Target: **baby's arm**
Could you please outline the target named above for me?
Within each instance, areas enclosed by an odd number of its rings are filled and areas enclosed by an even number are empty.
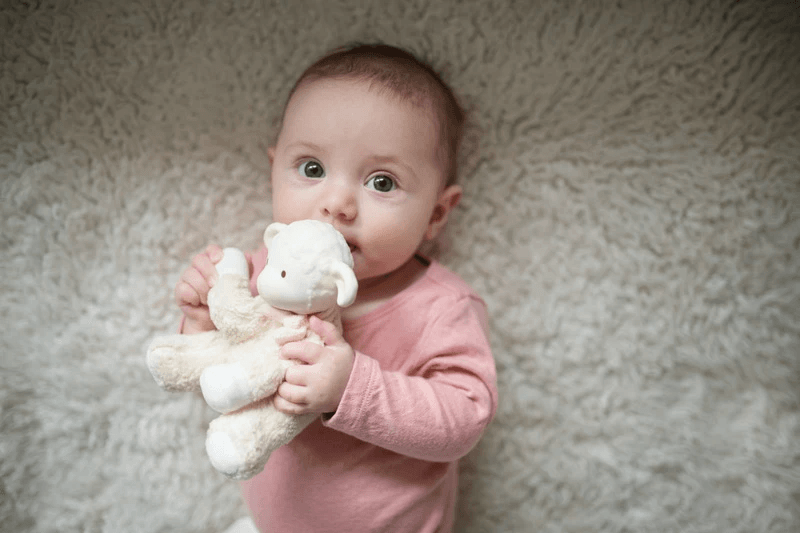
[[[349,381],[336,413],[324,423],[328,426],[375,445],[408,456],[429,461],[444,462],[456,460],[468,453],[477,442],[496,411],[497,398],[495,370],[490,348],[477,318],[473,325],[465,327],[463,319],[451,322],[445,313],[424,341],[433,355],[415,376],[382,370],[377,360],[357,352]]]
[[[370,443],[407,456],[434,462],[447,462],[460,459],[474,447],[494,414],[495,400],[488,384],[481,377],[459,370],[449,375],[445,373],[430,377],[409,376],[394,372],[382,372],[376,360],[358,353],[350,390],[362,390],[366,396],[359,398],[345,394],[337,412],[326,424],[331,427]],[[360,412],[360,419],[352,415]]]

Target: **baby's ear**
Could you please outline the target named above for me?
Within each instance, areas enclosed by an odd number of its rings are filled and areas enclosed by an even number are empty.
[[[440,232],[446,223],[450,213],[458,204],[462,196],[462,188],[458,185],[450,185],[443,190],[439,195],[437,202],[431,215],[425,237],[428,240],[434,239]]]
[[[288,225],[281,223],[275,222],[272,223],[266,228],[263,239],[267,249],[269,249],[272,241],[275,236]]]
[[[342,261],[333,261],[330,266],[337,288],[337,304],[341,307],[347,307],[355,302],[358,286],[358,282],[352,269]]]

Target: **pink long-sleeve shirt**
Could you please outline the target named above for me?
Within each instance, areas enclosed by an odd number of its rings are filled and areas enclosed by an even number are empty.
[[[459,277],[433,261],[422,278],[379,308],[355,320],[344,322],[344,337],[356,352],[353,370],[338,409],[332,417],[315,421],[291,442],[273,453],[262,473],[242,484],[243,496],[260,531],[276,533],[306,532],[450,532],[453,526],[457,485],[457,461],[473,448],[496,411],[497,399],[495,366],[487,338],[486,304]],[[265,249],[253,255],[254,270],[251,289],[267,258]]]

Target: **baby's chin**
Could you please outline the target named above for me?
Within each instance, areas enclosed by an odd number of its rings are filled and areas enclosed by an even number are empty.
[[[418,265],[413,256],[399,263],[383,263],[379,264],[373,263],[369,263],[362,253],[357,249],[355,254],[353,254],[354,262],[354,272],[360,287],[364,288],[392,280],[399,281],[402,285],[402,280],[409,277],[413,277],[417,269]]]
[[[357,247],[351,251],[353,257],[354,265],[353,271],[359,284],[370,281],[372,279],[379,277],[384,273],[380,272],[376,272],[374,268],[370,266],[360,249]]]

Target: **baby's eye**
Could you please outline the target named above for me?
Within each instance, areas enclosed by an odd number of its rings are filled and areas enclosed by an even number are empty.
[[[393,178],[386,175],[379,174],[369,178],[366,184],[368,187],[379,192],[390,192],[396,188],[396,184]]]
[[[317,161],[313,160],[309,160],[303,162],[299,165],[298,170],[302,176],[309,178],[321,178],[325,176],[325,171],[322,165]]]

